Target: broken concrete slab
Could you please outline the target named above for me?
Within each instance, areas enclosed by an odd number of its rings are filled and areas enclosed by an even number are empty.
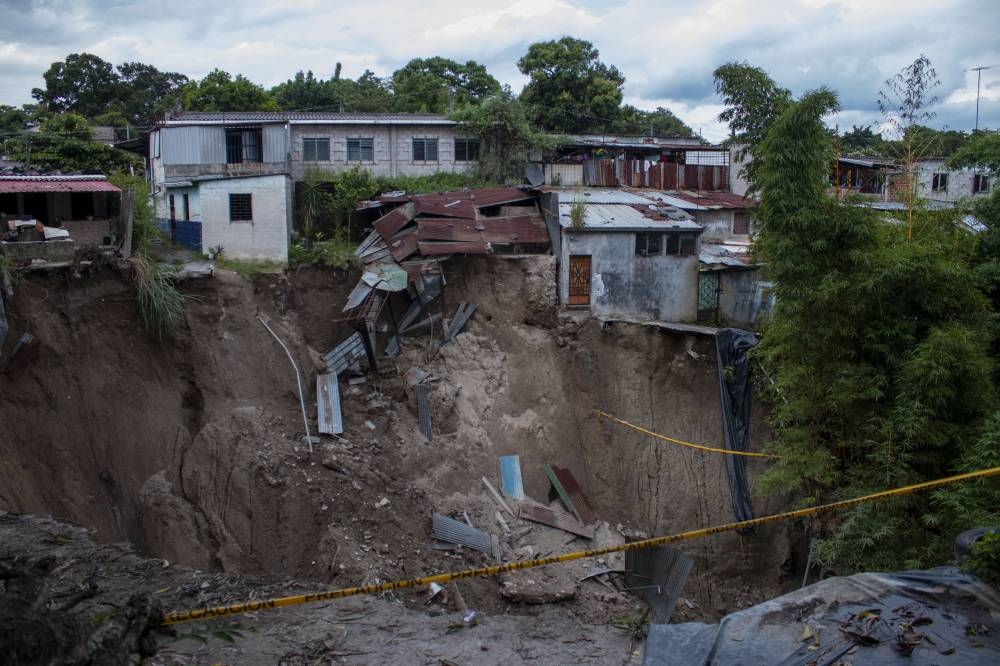
[[[500,577],[501,587],[501,596],[505,599],[514,603],[535,604],[543,604],[554,603],[571,599],[576,596],[577,584],[570,570],[564,567],[546,567],[518,572],[507,573]]]

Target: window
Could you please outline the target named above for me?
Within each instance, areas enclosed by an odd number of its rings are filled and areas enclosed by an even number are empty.
[[[169,217],[171,222],[176,221],[176,212],[175,195],[168,195],[169,203]]]
[[[989,192],[989,179],[988,175],[982,174],[977,174],[973,176],[972,187],[972,194]]]
[[[413,138],[413,161],[417,161],[434,162],[438,161],[438,139],[424,138]]]
[[[749,217],[745,211],[735,211],[733,219],[733,235],[748,235],[750,232]]]
[[[252,195],[249,193],[231,193],[229,196],[229,216],[231,222],[244,222],[253,220],[252,209]]]
[[[303,138],[303,161],[330,161],[330,140],[327,138]]]
[[[226,129],[225,133],[226,143],[226,159],[228,164],[249,163],[262,163],[262,133],[260,128],[241,128],[239,129]]]
[[[934,192],[947,192],[948,177],[948,173],[933,173],[932,179],[931,190]]]
[[[347,138],[347,162],[374,162],[373,138]]]
[[[184,193],[183,196],[183,204],[184,220],[191,220],[190,211],[190,197],[188,193]]]
[[[648,256],[661,255],[663,248],[663,233],[636,233],[636,249],[635,254],[641,256]]]
[[[478,161],[479,157],[479,139],[455,138],[455,161]]]
[[[696,238],[696,234],[691,232],[684,232],[682,233],[673,233],[667,234],[666,247],[666,255],[672,255],[686,256],[695,254]]]

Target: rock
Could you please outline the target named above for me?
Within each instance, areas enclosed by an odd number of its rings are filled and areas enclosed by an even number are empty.
[[[386,497],[384,497],[375,504],[376,508],[382,508],[387,506],[390,504],[390,500]]]
[[[576,591],[576,582],[566,569],[551,568],[546,570],[538,570],[526,573],[516,572],[502,576],[501,596],[505,599],[514,603],[541,604],[553,603],[574,598]]]

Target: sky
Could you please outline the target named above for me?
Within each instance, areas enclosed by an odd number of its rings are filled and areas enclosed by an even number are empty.
[[[589,40],[599,49],[601,60],[625,74],[624,101],[645,110],[665,106],[710,141],[725,139],[729,130],[716,119],[722,107],[714,89],[712,70],[729,61],[745,61],[762,68],[796,96],[823,85],[837,91],[843,111],[828,121],[842,129],[882,122],[876,99],[885,82],[923,53],[931,60],[940,80],[931,127],[971,131],[975,123],[977,85],[975,67],[997,65],[981,72],[979,127],[1000,129],[1000,3],[995,0],[759,0],[709,0],[678,2],[671,0],[447,0],[342,2],[338,0],[145,1],[135,0],[0,0],[0,104],[32,103],[31,88],[43,86],[43,71],[71,53],[90,52],[114,64],[135,60],[197,79],[217,67],[269,87],[288,79],[301,69],[329,78],[337,62],[343,63],[343,77],[357,78],[366,68],[385,77],[414,57],[442,56],[462,62],[474,59],[518,92],[526,81],[515,64],[532,43],[568,36]]]

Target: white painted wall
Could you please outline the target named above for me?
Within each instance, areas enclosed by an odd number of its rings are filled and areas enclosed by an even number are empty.
[[[916,195],[934,201],[954,203],[965,197],[988,197],[996,186],[995,179],[990,178],[989,188],[986,192],[972,193],[973,176],[978,172],[968,168],[952,170],[947,167],[944,159],[928,159],[919,161],[916,165]],[[947,190],[932,192],[933,177],[935,173],[948,173]]]
[[[291,181],[286,175],[274,175],[198,182],[199,193],[197,198],[202,230],[203,246],[205,250],[221,245],[226,256],[233,258],[252,259],[264,259],[283,262],[287,261],[290,235],[291,197]],[[248,193],[252,195],[253,222],[229,222],[229,193]]]

